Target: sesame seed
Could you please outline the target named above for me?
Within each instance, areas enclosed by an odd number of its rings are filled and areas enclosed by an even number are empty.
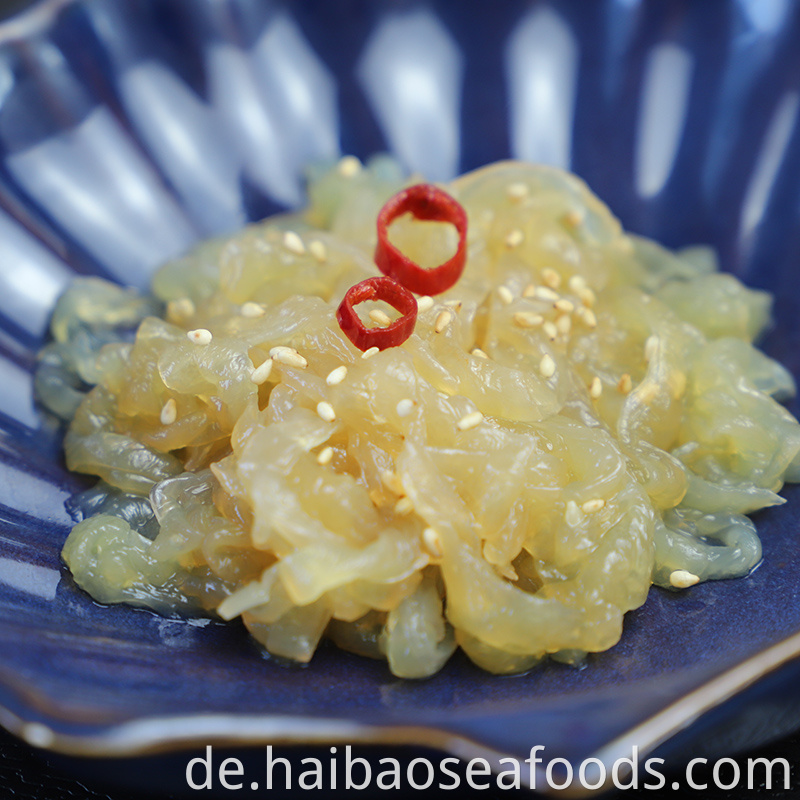
[[[243,317],[250,318],[255,318],[263,316],[266,312],[265,307],[261,304],[247,301],[240,307],[240,312]]]
[[[581,319],[588,328],[593,329],[597,326],[597,318],[593,310],[582,306],[576,312],[577,316]]]
[[[181,298],[181,299],[170,301],[167,305],[168,316],[174,319],[186,319],[192,316],[196,313],[196,307],[192,300],[188,298]]]
[[[392,320],[385,312],[380,309],[372,309],[369,313],[370,319],[378,325],[384,327],[386,327],[392,324]]]
[[[617,385],[617,388],[619,392],[626,395],[630,393],[632,389],[632,381],[631,377],[628,373],[624,373],[621,377]]]
[[[554,307],[557,311],[568,314],[572,313],[574,310],[574,304],[570,301],[564,298],[560,298],[554,302]]]
[[[328,464],[332,460],[333,454],[333,449],[331,446],[327,446],[322,450],[320,451],[316,459],[318,464],[323,466]]]
[[[542,300],[554,302],[558,301],[560,298],[559,294],[548,287],[544,286],[540,286],[535,288],[535,297]]]
[[[539,367],[540,374],[545,378],[550,378],[555,374],[556,368],[555,362],[549,354],[545,354],[540,360]]]
[[[160,414],[160,420],[162,425],[170,425],[176,421],[177,417],[177,406],[174,398],[169,398],[162,407]]]
[[[522,328],[533,328],[540,325],[545,321],[542,315],[534,312],[520,311],[514,313],[512,318],[515,325]]]
[[[545,334],[550,341],[556,341],[558,334],[558,330],[554,323],[547,321],[543,323],[543,330]]]
[[[362,168],[361,162],[355,156],[347,155],[340,159],[337,167],[339,174],[345,177],[352,177],[360,172]]]
[[[592,380],[589,389],[589,394],[592,399],[597,399],[602,395],[603,385],[599,377],[595,376]]]
[[[347,374],[347,368],[344,364],[332,370],[327,376],[326,381],[327,385],[332,386],[340,384],[343,381]]]
[[[361,356],[362,359],[368,359],[377,354],[380,350],[377,346],[373,346],[364,351]]]
[[[520,245],[524,239],[524,235],[522,231],[518,229],[512,229],[505,238],[505,245],[509,248],[514,248]]]
[[[587,287],[577,292],[576,292],[579,298],[584,305],[588,307],[593,307],[596,301],[596,295],[594,291],[590,288]]]
[[[336,418],[335,412],[333,407],[328,401],[320,401],[317,405],[316,410],[319,417],[324,421],[329,422],[333,422]]]
[[[585,217],[585,212],[581,209],[576,209],[568,212],[563,215],[563,222],[570,227],[575,228],[579,226],[583,221]]]
[[[511,303],[514,299],[514,295],[508,287],[504,285],[500,285],[497,290],[497,293],[502,302],[507,305]]]
[[[286,346],[277,346],[270,349],[270,355],[274,361],[290,366],[302,368],[306,368],[308,364],[307,360],[302,356],[293,348]]]
[[[582,504],[581,508],[583,512],[587,514],[596,512],[602,509],[605,505],[605,500],[601,498],[597,498],[586,501]]]
[[[564,335],[568,335],[570,333],[572,325],[572,321],[570,315],[564,314],[556,318],[555,325],[558,332]]]
[[[405,516],[414,511],[414,505],[412,500],[407,497],[403,497],[394,505],[394,512],[400,516]]]
[[[669,578],[670,585],[676,588],[688,588],[699,583],[699,577],[693,573],[682,569],[671,571]]]
[[[393,470],[383,470],[380,475],[381,483],[390,491],[400,497],[405,496],[405,491],[400,477]]]
[[[476,357],[484,359],[488,359],[489,357],[487,353],[480,348],[476,347],[477,348],[473,348],[470,354]]]
[[[427,551],[435,558],[443,558],[444,552],[440,536],[437,530],[431,527],[426,527],[423,531],[422,536],[423,544]]]
[[[462,417],[457,423],[457,428],[462,431],[466,431],[476,427],[483,421],[483,414],[479,411],[474,411]]]
[[[268,358],[258,367],[253,369],[250,374],[250,378],[251,382],[257,385],[263,385],[268,379],[272,369],[273,363],[273,358]]]
[[[310,242],[308,246],[308,250],[315,259],[320,262],[325,262],[327,259],[327,248],[323,242],[315,239]]]
[[[570,277],[568,284],[570,290],[577,294],[578,294],[583,290],[587,288],[586,280],[580,275],[575,274]]]
[[[524,290],[522,296],[525,298],[530,298],[535,297],[536,293],[536,286],[533,284],[529,284]]]
[[[443,310],[437,317],[435,322],[434,329],[436,333],[441,333],[451,322],[453,318],[452,313],[447,310]]]
[[[199,329],[191,330],[187,332],[187,337],[194,343],[200,345],[207,345],[212,341],[213,337],[209,330],[201,328]]]
[[[412,413],[415,405],[414,401],[408,398],[399,400],[396,406],[396,411],[399,417],[407,417]]]
[[[462,301],[453,299],[447,301],[443,304],[448,307],[453,309],[456,313],[461,310],[462,305]]]
[[[542,272],[542,280],[545,285],[555,290],[559,288],[561,283],[561,276],[554,269],[547,267]]]
[[[428,296],[422,296],[417,299],[418,312],[423,312],[428,310],[433,307],[434,301],[432,297]]]
[[[509,198],[513,201],[518,201],[524,199],[529,193],[529,189],[527,185],[523,183],[513,183],[506,186],[506,191]]]
[[[577,504],[574,500],[569,500],[566,506],[565,513],[565,522],[571,527],[575,527],[581,523],[583,516]]]
[[[306,250],[304,245],[299,235],[293,231],[285,231],[283,238],[283,244],[286,249],[296,254],[301,255],[305,254]]]

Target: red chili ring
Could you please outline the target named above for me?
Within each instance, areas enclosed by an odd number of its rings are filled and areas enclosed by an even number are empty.
[[[364,352],[372,347],[377,347],[381,350],[401,344],[409,338],[414,329],[418,311],[416,299],[409,291],[392,278],[386,277],[371,277],[356,284],[347,291],[337,310],[337,319],[342,330],[354,345]],[[383,300],[401,313],[401,317],[385,328],[366,328],[353,307],[368,300]]]
[[[419,184],[403,190],[390,199],[382,208],[377,219],[377,233],[378,239],[374,257],[375,262],[381,272],[395,279],[412,292],[425,295],[441,294],[457,282],[464,268],[466,257],[467,216],[463,207],[452,197],[441,189],[429,184]],[[400,252],[389,240],[387,231],[390,224],[403,213],[411,213],[416,219],[449,222],[455,227],[459,235],[458,247],[454,256],[439,266],[431,269],[425,269]]]

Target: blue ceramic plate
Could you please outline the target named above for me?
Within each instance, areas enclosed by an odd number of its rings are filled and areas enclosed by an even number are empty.
[[[301,167],[314,159],[387,150],[435,180],[508,156],[558,164],[580,173],[630,228],[673,246],[699,242],[714,245],[728,270],[777,294],[776,327],[764,344],[769,353],[800,374],[798,258],[800,251],[800,29],[797,4],[784,0],[691,3],[612,0],[591,3],[323,2],[262,3],[255,0],[45,0],[0,28],[0,724],[35,744],[75,755],[137,754],[210,742],[381,742],[429,745],[464,756],[526,756],[532,745],[545,745],[549,757],[615,759],[637,744],[642,755],[684,730],[684,746],[702,738],[715,717],[738,735],[719,747],[750,745],[799,725],[800,681],[800,579],[797,568],[800,492],[789,487],[785,506],[758,514],[765,561],[748,579],[707,584],[677,595],[653,589],[646,606],[628,616],[621,644],[578,670],[552,663],[516,679],[491,677],[457,657],[435,678],[418,683],[394,679],[384,666],[324,646],[306,669],[288,669],[263,659],[240,627],[203,620],[166,619],[127,607],[102,608],[76,589],[58,557],[70,524],[63,502],[84,483],[63,470],[58,430],[39,419],[31,393],[31,369],[55,298],[75,273],[93,273],[144,286],[153,267],[200,239],[302,201]]]

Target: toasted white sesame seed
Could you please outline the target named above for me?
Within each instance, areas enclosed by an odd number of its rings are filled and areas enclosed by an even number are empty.
[[[327,375],[326,380],[327,385],[332,386],[340,384],[343,381],[347,374],[347,368],[344,364],[335,368]]]
[[[558,330],[555,324],[549,321],[543,322],[543,330],[545,334],[550,341],[555,341],[558,335]]]
[[[524,311],[514,312],[512,319],[515,325],[522,328],[533,328],[543,324],[544,320],[543,315],[533,312]]]
[[[571,276],[568,282],[568,286],[570,290],[577,294],[584,290],[587,286],[585,279],[580,275],[575,274]]]
[[[384,327],[386,327],[392,324],[392,320],[385,312],[380,309],[373,309],[369,311],[369,318],[378,325]]]
[[[548,354],[542,355],[539,365],[539,370],[541,375],[545,378],[550,378],[555,374],[556,366],[554,359]]]
[[[479,411],[474,411],[462,417],[457,423],[457,428],[462,431],[469,430],[479,425],[483,419],[483,414]]]
[[[176,421],[177,417],[177,406],[174,398],[169,398],[164,404],[160,413],[160,420],[162,425],[170,425]]]
[[[484,359],[488,359],[489,357],[487,353],[481,349],[476,347],[472,349],[471,354],[476,357]]]
[[[459,312],[462,306],[462,301],[453,299],[447,301],[443,304],[448,307],[453,309],[456,313]]]
[[[432,297],[424,295],[417,299],[418,312],[423,312],[428,310],[433,307],[434,301]]]
[[[253,369],[250,374],[250,378],[251,382],[257,385],[263,385],[268,379],[272,369],[273,363],[273,358],[268,358],[258,367]]]
[[[580,306],[577,310],[576,314],[584,323],[588,328],[593,329],[597,326],[597,318],[594,312],[589,307]]]
[[[207,345],[212,341],[213,337],[209,330],[201,328],[199,329],[191,330],[187,332],[187,337],[194,343],[200,345]]]
[[[575,527],[581,523],[583,516],[580,509],[574,500],[569,500],[566,506],[565,513],[565,522],[571,527]]]
[[[261,304],[248,301],[243,304],[240,309],[240,312],[243,317],[252,318],[262,317],[266,312],[265,307]]]
[[[596,301],[596,296],[594,291],[591,288],[587,287],[576,293],[583,304],[588,307],[593,307]]]
[[[599,377],[595,376],[592,380],[589,389],[589,394],[592,399],[597,399],[601,396],[603,389],[603,385]]]
[[[352,177],[361,171],[362,165],[358,158],[352,155],[348,155],[343,157],[339,160],[337,169],[340,174],[345,177]]]
[[[318,464],[323,466],[328,464],[332,460],[333,454],[333,449],[331,446],[327,446],[322,450],[320,451],[316,459]]]
[[[320,401],[317,405],[316,410],[318,415],[323,421],[330,422],[335,421],[336,415],[333,407],[328,401]]]
[[[325,262],[327,259],[327,249],[325,245],[322,241],[315,239],[308,244],[308,250],[315,259],[320,262]]]
[[[401,516],[405,516],[414,511],[414,505],[412,500],[407,497],[401,497],[394,506],[394,512]]]
[[[587,514],[596,512],[602,509],[605,505],[605,500],[601,498],[594,498],[596,499],[591,499],[583,503],[581,507],[582,511]]]
[[[509,198],[514,201],[518,201],[524,199],[529,193],[529,189],[527,185],[523,183],[513,183],[506,186],[506,191]]]
[[[568,335],[571,331],[572,323],[571,317],[567,314],[562,314],[555,320],[555,325],[558,332],[564,335]]]
[[[396,406],[396,411],[399,417],[408,417],[413,411],[416,402],[409,398],[399,400]]]
[[[632,381],[631,377],[628,373],[624,373],[621,377],[617,385],[617,388],[619,392],[626,395],[630,393],[632,389]]]
[[[554,291],[550,288],[545,286],[541,286],[535,288],[535,297],[538,299],[554,302],[558,301],[560,298],[559,294]]]
[[[192,300],[188,298],[181,298],[181,299],[170,301],[167,305],[168,317],[175,319],[187,319],[196,313],[196,307]]]
[[[361,356],[362,359],[368,359],[376,354],[381,350],[377,346],[373,346],[364,351]]]
[[[435,322],[434,329],[436,333],[440,333],[451,323],[453,316],[451,312],[447,310],[443,310],[437,317]]]
[[[509,232],[505,238],[505,245],[509,248],[514,248],[520,245],[524,239],[524,235],[522,231],[518,229],[514,229]]]
[[[651,361],[660,347],[660,340],[658,336],[654,334],[647,338],[644,344],[644,357],[647,362]]]
[[[504,285],[500,285],[497,290],[497,294],[501,301],[507,305],[511,303],[514,299],[514,295],[508,287]]]
[[[671,572],[669,578],[670,585],[676,588],[688,588],[699,583],[700,578],[696,575],[686,570],[680,569]]]
[[[536,296],[536,286],[533,284],[529,284],[524,290],[522,296],[525,298],[531,298]]]
[[[561,277],[557,271],[548,267],[542,270],[542,280],[544,284],[552,289],[556,290],[560,287],[561,281]]]
[[[557,311],[568,314],[572,313],[574,310],[574,304],[570,301],[564,298],[560,298],[554,302],[554,307]]]
[[[302,240],[296,232],[290,230],[285,232],[283,238],[283,244],[285,248],[296,254],[301,255],[305,254],[306,250]]]
[[[427,551],[435,558],[442,558],[444,554],[444,551],[439,533],[433,527],[427,527],[423,530],[422,537],[423,543]]]
[[[585,217],[585,212],[581,209],[575,209],[564,214],[563,219],[564,223],[569,226],[575,228],[579,226],[583,221]]]
[[[293,348],[286,346],[277,346],[270,349],[270,355],[274,361],[290,366],[302,368],[306,368],[308,364],[307,360]]]
[[[405,496],[405,491],[400,477],[393,470],[383,470],[380,475],[381,483],[390,491],[400,497]]]

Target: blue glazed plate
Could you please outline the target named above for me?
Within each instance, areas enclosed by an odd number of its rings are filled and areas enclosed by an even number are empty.
[[[493,678],[456,656],[440,674],[423,682],[398,681],[382,665],[324,646],[307,668],[289,669],[263,659],[240,627],[204,620],[165,619],[139,609],[98,606],[73,585],[58,556],[70,524],[63,501],[86,484],[63,469],[59,431],[39,417],[32,398],[31,371],[53,301],[75,273],[92,273],[143,286],[156,265],[201,239],[302,201],[302,165],[345,152],[363,157],[389,149],[409,168],[439,179],[509,156],[557,164],[580,173],[629,228],[674,246],[700,242],[715,246],[726,268],[776,294],[776,324],[764,348],[800,376],[798,257],[800,253],[800,24],[797,5],[786,0],[653,4],[631,1],[478,4],[451,2],[258,2],[254,0],[45,0],[0,26],[0,724],[36,745],[79,756],[137,755],[215,742],[387,743],[431,746],[464,757],[526,757],[534,744],[574,763],[593,755],[608,764],[637,746],[642,756],[665,744],[690,748],[721,724],[737,736],[717,740],[717,751],[752,745],[800,726],[800,618],[797,528],[800,490],[786,489],[787,505],[757,514],[765,561],[748,579],[707,584],[679,594],[653,590],[645,606],[628,615],[622,642],[578,671],[552,662],[522,677]]]

